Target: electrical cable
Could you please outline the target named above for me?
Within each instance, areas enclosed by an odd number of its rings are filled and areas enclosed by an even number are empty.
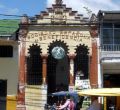
[[[7,16],[20,17],[25,17],[25,16],[29,18],[29,19],[33,19],[37,17],[35,17],[24,15],[10,15],[4,14],[0,14],[0,16]],[[53,18],[42,18],[44,19],[48,19],[61,20],[74,21],[83,21],[80,19],[65,19]],[[84,17],[83,20],[85,20]],[[86,18],[86,17],[85,16],[85,18]],[[88,20],[88,19],[87,18],[87,20]]]
[[[24,16],[18,15],[12,15],[4,14],[0,14],[0,16],[9,16],[18,17],[22,17]]]

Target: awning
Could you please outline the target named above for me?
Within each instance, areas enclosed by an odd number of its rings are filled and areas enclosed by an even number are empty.
[[[79,90],[78,93],[80,96],[120,96],[120,88],[97,88],[95,89],[91,89]]]
[[[77,103],[79,99],[79,97],[76,91],[71,92],[67,91],[58,91],[60,92],[55,92],[50,95],[55,96],[59,96],[57,97],[64,96],[68,96],[68,95],[73,97],[75,102]]]

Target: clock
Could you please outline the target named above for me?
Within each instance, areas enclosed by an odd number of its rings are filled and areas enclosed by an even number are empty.
[[[51,52],[52,56],[56,59],[62,59],[65,55],[65,51],[61,46],[57,46],[53,48]]]

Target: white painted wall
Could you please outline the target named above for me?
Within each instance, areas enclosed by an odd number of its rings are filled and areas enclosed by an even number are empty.
[[[13,47],[13,57],[9,58],[0,58],[0,79],[4,79],[7,80],[7,95],[17,94],[18,79],[18,45],[15,43],[16,44],[13,43],[9,44],[10,46],[11,44]],[[6,43],[6,44],[4,42],[4,46],[5,45],[9,45]],[[1,43],[0,41],[0,45],[2,45]]]
[[[107,73],[110,74],[120,74],[120,62],[118,63],[115,62],[113,63],[108,62],[110,63],[104,63],[106,62],[102,63],[103,70],[103,74]]]

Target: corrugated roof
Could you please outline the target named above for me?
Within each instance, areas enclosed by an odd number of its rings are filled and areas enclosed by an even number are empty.
[[[1,19],[0,22],[0,35],[11,35],[12,34],[18,29],[19,25],[18,25],[20,21],[19,19]]]

